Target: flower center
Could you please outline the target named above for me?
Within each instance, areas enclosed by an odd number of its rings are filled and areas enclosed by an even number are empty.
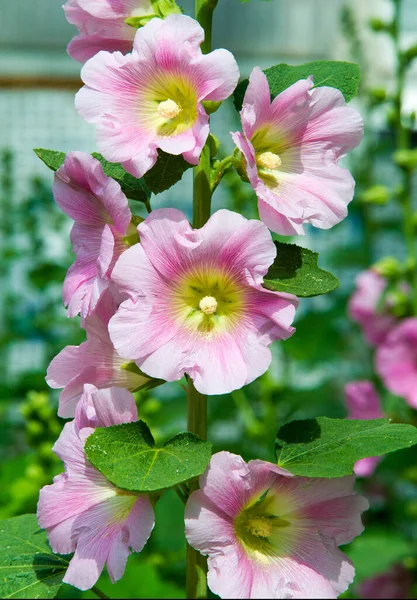
[[[273,524],[271,520],[263,516],[257,516],[248,519],[246,523],[246,528],[249,533],[257,537],[266,538],[272,534],[273,530]]]
[[[167,100],[160,102],[157,109],[158,114],[163,118],[167,120],[171,120],[175,118],[179,115],[182,110],[181,106],[171,99],[167,99]]]
[[[200,300],[199,305],[199,307],[201,311],[207,315],[211,315],[216,312],[218,305],[216,298],[212,296],[205,296]]]
[[[282,161],[278,154],[268,151],[267,152],[263,152],[257,156],[257,163],[259,167],[264,168],[268,170],[276,170],[282,165]]]

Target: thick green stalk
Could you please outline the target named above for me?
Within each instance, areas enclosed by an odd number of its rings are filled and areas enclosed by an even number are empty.
[[[407,250],[407,254],[411,269],[411,275],[410,279],[412,291],[412,302],[415,315],[417,315],[417,266],[416,262],[417,254],[417,240],[416,227],[414,222],[413,197],[413,180],[412,173],[407,169],[403,169],[403,173],[402,192],[400,198],[403,211],[403,227]],[[397,71],[396,75],[397,83],[395,98],[394,102],[396,113],[396,145],[398,150],[407,150],[411,149],[411,132],[409,127],[404,126],[402,115],[403,95],[405,79],[408,65],[405,63],[400,45],[400,20],[401,16],[402,0],[394,0],[395,10],[393,24],[393,39],[396,51],[397,59]]]
[[[207,143],[201,153],[199,165],[194,168],[193,200],[193,228],[200,228],[206,223],[210,216],[211,206],[211,197],[212,193],[210,183],[211,164],[210,159],[210,149]],[[186,592],[187,598],[207,598],[207,560],[197,551],[187,544],[186,561]],[[203,439],[207,438],[207,396],[199,393],[195,388],[192,381],[188,378],[188,430]],[[205,39],[201,46],[203,53],[208,53],[211,49],[211,38],[213,13],[218,0],[195,0],[195,15],[197,20],[203,28],[205,33]],[[198,488],[198,482],[190,482],[190,492]]]

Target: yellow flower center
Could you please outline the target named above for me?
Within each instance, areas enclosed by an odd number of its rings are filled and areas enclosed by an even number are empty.
[[[194,269],[185,274],[179,281],[174,284],[171,306],[173,307],[176,320],[182,323],[191,330],[197,332],[204,337],[211,338],[214,334],[223,332],[234,326],[242,316],[246,301],[246,290],[242,283],[233,276],[220,270],[213,266],[203,266],[198,269]]]
[[[201,311],[207,315],[211,315],[216,312],[218,305],[216,298],[212,296],[205,296],[200,300],[199,305],[199,307]]]
[[[249,533],[257,537],[266,538],[270,536],[273,531],[273,525],[271,520],[263,516],[256,516],[247,520],[246,524],[246,528]]]
[[[276,170],[282,165],[282,161],[278,154],[268,151],[262,153],[258,155],[256,160],[259,167],[264,168],[270,170]]]
[[[166,120],[170,120],[175,118],[179,115],[182,110],[181,106],[171,99],[166,100],[159,103],[157,111],[160,116]]]

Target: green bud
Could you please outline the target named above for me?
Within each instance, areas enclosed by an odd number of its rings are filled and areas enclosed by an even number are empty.
[[[137,16],[133,17],[129,17],[125,19],[125,23],[130,26],[136,29],[140,29],[139,28],[144,26],[152,19],[157,17],[159,15],[153,14],[149,14],[151,15]]]
[[[172,14],[182,14],[182,9],[178,6],[174,0],[151,0],[152,8],[153,12],[150,14],[145,12],[144,14],[126,18],[124,23],[134,28],[139,28],[145,26],[152,18],[159,18],[163,19]]]
[[[220,141],[217,137],[212,134],[210,134],[207,141],[208,144],[210,149],[210,157],[213,158],[216,156],[220,146]]]
[[[376,185],[369,188],[361,194],[360,199],[361,202],[369,204],[384,205],[389,201],[390,197],[390,192],[386,186],[380,185]]]
[[[412,62],[416,57],[417,59],[417,44],[416,44],[411,47],[405,51],[403,52],[402,56],[405,63],[407,65]]]
[[[233,166],[236,170],[242,180],[246,182],[249,182],[246,171],[246,162],[244,157],[242,153],[237,149],[235,149],[232,156],[232,160]]]
[[[409,314],[409,300],[407,295],[403,290],[397,289],[386,294],[386,300],[389,307],[389,313],[397,317],[402,318]]]
[[[34,438],[42,436],[44,432],[44,428],[42,423],[38,421],[32,420],[31,420],[26,423],[26,432],[28,437],[33,439]]]
[[[385,101],[387,97],[387,93],[385,89],[381,87],[377,88],[373,88],[369,90],[369,93],[374,102],[381,102]]]
[[[31,480],[36,482],[37,481],[41,482],[44,478],[44,475],[42,467],[38,464],[31,464],[26,468],[25,473],[26,477]]]
[[[396,151],[393,155],[393,159],[396,164],[402,169],[410,171],[414,171],[417,167],[417,149],[411,150],[407,150],[403,149],[405,150],[400,150]]]
[[[162,405],[160,401],[158,399],[154,398],[150,398],[143,402],[140,407],[141,411],[141,414],[151,415],[156,413],[160,411]]]
[[[391,32],[392,28],[392,24],[390,23],[385,22],[381,19],[376,17],[374,17],[369,20],[369,26],[372,30],[376,32],[380,32],[384,31],[387,32]]]
[[[222,103],[222,101],[202,101],[202,104],[204,108],[206,113],[209,115],[214,113],[218,110]]]
[[[402,268],[401,264],[398,260],[393,257],[387,257],[383,258],[373,265],[372,268],[375,271],[385,279],[391,279],[396,278],[402,274]]]

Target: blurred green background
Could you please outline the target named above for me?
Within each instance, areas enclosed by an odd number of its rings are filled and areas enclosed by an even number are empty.
[[[301,301],[296,322],[297,332],[290,340],[273,346],[273,363],[268,373],[243,390],[209,399],[209,436],[216,452],[224,449],[241,454],[245,459],[260,458],[273,461],[274,438],[278,427],[289,420],[316,416],[345,417],[343,387],[349,380],[374,379],[372,355],[356,325],[348,320],[346,308],[356,274],[387,254],[402,259],[405,254],[400,211],[395,203],[371,204],[368,189],[378,185],[394,189],[399,175],[391,160],[394,138],[384,94],[395,86],[395,56],[389,40],[368,27],[370,17],[391,18],[391,0],[278,0],[242,4],[237,0],[220,0],[214,23],[214,47],[226,47],[234,52],[244,76],[257,64],[263,68],[279,62],[294,64],[320,59],[341,59],[359,61],[363,74],[360,98],[354,102],[366,119],[366,139],[347,161],[357,181],[357,192],[346,220],[329,231],[308,230],[307,236],[294,240],[320,253],[321,266],[334,272],[342,282],[339,290],[327,296]],[[55,206],[51,192],[52,176],[32,152],[33,147],[94,152],[94,128],[80,120],[73,106],[74,93],[80,88],[79,65],[66,55],[65,48],[75,31],[65,20],[58,0],[0,0],[0,171],[1,243],[0,280],[0,416],[3,430],[0,439],[0,519],[36,511],[38,490],[63,469],[60,462],[50,450],[64,423],[56,415],[57,395],[43,381],[48,363],[65,345],[82,343],[84,336],[77,319],[68,320],[61,303],[61,289],[66,270],[73,261],[69,240],[70,220]],[[408,596],[415,599],[417,556],[417,469],[415,449],[390,455],[380,463],[374,476],[357,484],[372,504],[365,518],[367,529],[361,538],[347,549],[356,562],[357,580],[345,596],[361,598],[360,582],[401,563],[410,578]],[[156,527],[143,553],[130,557],[125,578],[113,587],[105,573],[97,585],[110,596],[122,598],[184,598],[185,542],[183,532],[183,506],[173,492],[166,492],[156,506]],[[140,417],[148,423],[158,443],[186,428],[186,397],[180,381],[137,395]],[[257,219],[255,196],[250,187],[229,173],[213,198],[214,209],[226,206]],[[191,172],[175,188],[153,198],[153,207],[175,206],[191,214]],[[225,154],[232,146],[229,131],[239,129],[238,116],[227,102],[213,117],[213,131],[222,141]],[[401,41],[406,45],[417,41],[417,1],[402,0]],[[400,421],[416,422],[416,417],[403,401],[381,390],[386,414]],[[411,69],[404,96],[404,112],[417,111],[417,69]],[[95,597],[63,586],[60,597]],[[181,3],[188,14],[193,14],[190,0]],[[138,215],[142,209],[131,206]]]

